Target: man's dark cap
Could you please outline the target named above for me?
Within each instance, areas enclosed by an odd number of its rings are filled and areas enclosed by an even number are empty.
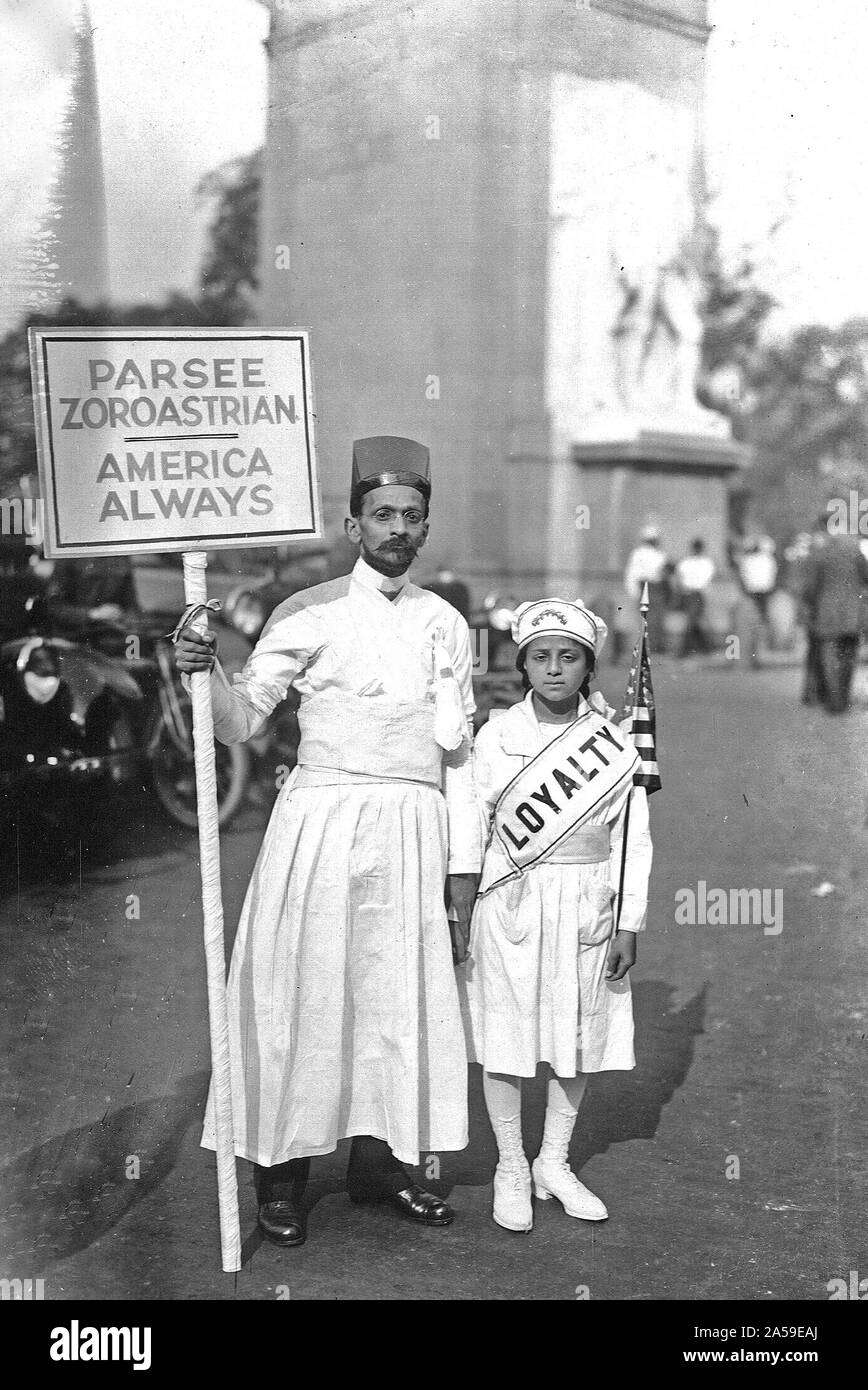
[[[351,502],[357,502],[368,492],[381,486],[400,485],[415,488],[428,502],[431,493],[430,474],[430,456],[428,448],[414,440],[393,436],[375,436],[354,441],[351,490]]]

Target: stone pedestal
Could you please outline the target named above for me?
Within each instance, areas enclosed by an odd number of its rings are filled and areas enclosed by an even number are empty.
[[[725,557],[728,522],[727,494],[730,481],[749,460],[749,451],[725,437],[638,428],[621,438],[584,439],[569,446],[567,463],[568,493],[561,506],[573,517],[571,553],[569,563],[562,547],[548,578],[551,592],[579,591],[590,601],[597,600],[615,626],[632,635],[635,618],[622,586],[625,566],[644,526],[654,523],[660,530],[663,549],[674,562],[685,555],[693,538],[701,538],[718,571],[708,598],[710,626],[720,633],[727,632],[736,588]]]

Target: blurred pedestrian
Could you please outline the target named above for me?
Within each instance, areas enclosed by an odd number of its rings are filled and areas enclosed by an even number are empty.
[[[863,606],[868,588],[868,562],[857,537],[845,534],[830,534],[827,525],[828,517],[824,515],[818,521],[811,553],[805,563],[801,594],[803,616],[808,634],[809,648],[804,701],[809,704],[819,700],[829,713],[843,713],[849,708],[850,690],[863,622]]]
[[[41,588],[40,582],[30,567],[30,550],[23,535],[12,533],[0,533],[0,641],[26,633],[30,627],[28,602]]]
[[[775,541],[768,535],[758,533],[748,535],[734,551],[734,562],[741,588],[753,606],[755,619],[751,633],[749,660],[751,667],[755,669],[760,665],[759,654],[761,641],[766,640],[769,629],[769,601],[776,587],[778,575]]]
[[[628,597],[635,601],[637,608],[644,584],[648,583],[649,595],[649,609],[647,617],[649,648],[652,653],[662,653],[665,643],[665,618],[670,596],[670,587],[667,576],[671,569],[671,563],[661,544],[660,530],[656,525],[647,524],[640,533],[640,543],[632,550],[625,569],[624,584]]]
[[[696,537],[691,543],[689,555],[681,559],[675,567],[675,577],[685,621],[679,655],[684,657],[697,652],[704,654],[708,652],[710,644],[707,630],[706,613],[706,594],[715,573],[714,563],[705,551],[704,540]]]

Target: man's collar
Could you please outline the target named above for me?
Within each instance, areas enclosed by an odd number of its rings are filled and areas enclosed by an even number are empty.
[[[404,590],[409,582],[409,570],[398,576],[387,576],[374,569],[360,556],[355,565],[352,572],[352,577],[354,581],[369,589],[376,590],[387,596],[398,594]]]

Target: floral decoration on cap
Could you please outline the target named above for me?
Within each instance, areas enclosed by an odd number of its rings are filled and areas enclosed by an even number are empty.
[[[540,636],[564,636],[577,641],[590,648],[596,657],[600,654],[608,634],[607,624],[579,600],[568,600],[557,598],[547,598],[521,604],[516,610],[512,626],[512,638],[520,650],[534,638]]]

